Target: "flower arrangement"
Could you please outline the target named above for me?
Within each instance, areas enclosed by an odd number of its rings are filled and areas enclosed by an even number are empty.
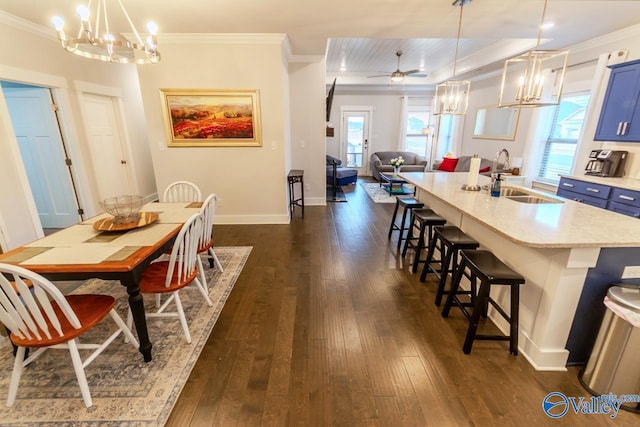
[[[390,160],[390,164],[395,168],[399,168],[401,166],[405,163],[405,161],[402,156],[399,156]]]

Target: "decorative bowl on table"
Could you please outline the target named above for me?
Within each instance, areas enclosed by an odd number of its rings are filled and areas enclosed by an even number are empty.
[[[136,223],[141,219],[140,211],[142,207],[142,196],[138,195],[122,195],[124,196],[119,196],[107,198],[100,202],[100,204],[106,212],[113,216],[113,224],[123,224]]]

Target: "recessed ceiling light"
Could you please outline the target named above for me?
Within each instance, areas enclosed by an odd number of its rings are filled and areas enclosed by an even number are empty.
[[[345,72],[347,70],[346,66],[342,65],[339,69],[341,72]]]
[[[544,31],[545,30],[552,28],[555,24],[552,22],[546,22],[541,25],[541,27]]]

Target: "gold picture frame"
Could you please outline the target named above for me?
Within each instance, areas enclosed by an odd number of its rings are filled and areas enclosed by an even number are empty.
[[[262,146],[258,90],[160,89],[167,142],[169,147],[189,147],[220,146],[229,147]]]

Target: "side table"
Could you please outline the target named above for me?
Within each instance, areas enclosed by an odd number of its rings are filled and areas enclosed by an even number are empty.
[[[295,206],[298,206],[302,208],[302,217],[304,217],[304,185],[303,180],[304,170],[292,170],[288,173],[287,178],[289,186],[289,206],[292,217],[294,212]],[[295,183],[300,183],[301,192],[301,196],[298,198],[295,197]]]

